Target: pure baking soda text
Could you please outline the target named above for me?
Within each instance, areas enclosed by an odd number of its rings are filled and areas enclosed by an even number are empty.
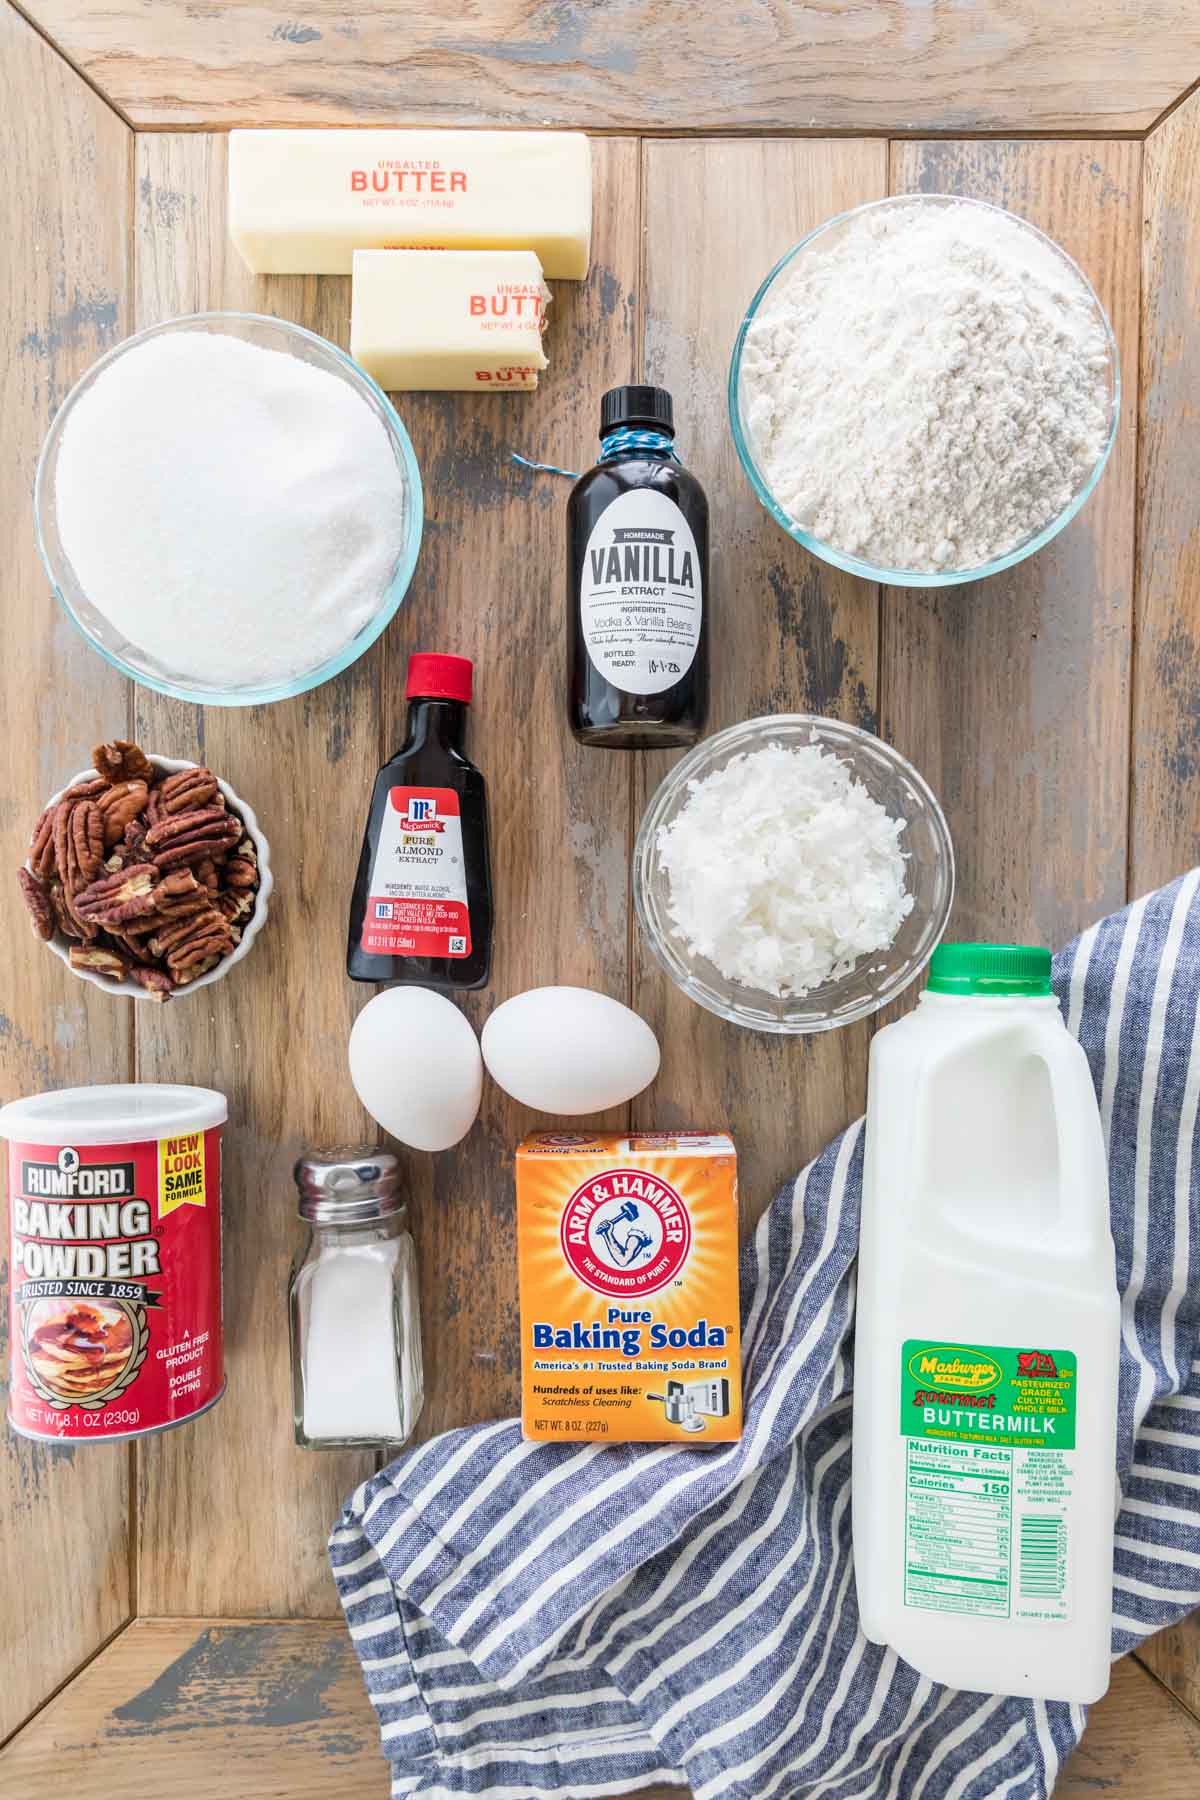
[[[728,1441],[741,1435],[740,1345],[738,1308],[736,1155],[732,1141],[723,1135],[599,1135],[539,1133],[526,1140],[517,1154],[517,1220],[521,1305],[524,1436],[549,1442],[583,1437],[612,1441]]]

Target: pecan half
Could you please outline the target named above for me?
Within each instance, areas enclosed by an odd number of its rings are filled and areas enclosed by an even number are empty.
[[[166,777],[160,784],[156,791],[159,816],[170,816],[217,804],[224,811],[224,801],[214,774],[204,766],[182,769]]]
[[[55,870],[55,820],[60,802],[46,808],[41,815],[34,830],[29,853],[29,863],[34,874],[43,880],[48,878]]]
[[[129,780],[110,787],[95,802],[102,814],[104,843],[106,849],[111,849],[122,840],[127,826],[138,818],[145,806],[149,790],[144,780]]]
[[[138,779],[148,785],[153,777],[153,766],[137,744],[125,740],[111,740],[96,747],[92,754],[93,766],[101,777],[115,784]]]
[[[225,920],[211,907],[207,913],[175,924],[151,940],[151,948],[164,959],[176,985],[182,985],[213,966],[232,950],[234,941]]]
[[[147,834],[146,845],[159,868],[164,871],[185,864],[197,864],[232,846],[241,836],[241,823],[230,817],[223,809],[207,807],[161,819]]]
[[[73,802],[86,799],[94,799],[104,792],[109,782],[102,775],[91,778],[86,778],[66,789],[59,799],[64,802]]]
[[[129,971],[126,961],[115,951],[96,945],[72,946],[69,952],[70,967],[79,970],[86,970],[119,980],[125,978]]]
[[[246,856],[239,845],[238,852],[226,861],[223,878],[224,884],[228,889],[245,892],[256,887],[259,880],[257,862]]]
[[[117,925],[153,914],[155,907],[154,891],[158,873],[152,862],[121,869],[94,882],[73,896],[74,911],[82,920],[99,925]]]
[[[69,895],[75,894],[94,880],[102,865],[104,849],[102,817],[94,801],[84,800],[79,802],[65,802],[56,809],[54,821],[54,854],[58,872]]]
[[[69,940],[79,941],[88,934],[71,912],[62,884],[56,881],[50,887],[50,901],[58,931]]]
[[[228,890],[220,893],[213,903],[230,924],[246,915],[253,909],[254,897],[251,893]]]
[[[207,891],[211,898],[215,898],[220,889],[220,879],[216,863],[211,856],[206,856],[195,864],[195,874],[197,879]]]
[[[22,867],[18,869],[18,879],[24,901],[28,909],[34,934],[45,941],[53,937],[55,928],[55,917],[49,894],[43,883],[26,868]]]
[[[173,984],[169,975],[157,968],[143,965],[134,965],[128,971],[129,978],[147,990],[153,1000],[162,1003],[169,999],[173,990]]]

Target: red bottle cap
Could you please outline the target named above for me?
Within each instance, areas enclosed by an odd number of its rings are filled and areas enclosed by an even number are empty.
[[[406,698],[446,698],[466,704],[471,703],[473,666],[471,660],[460,656],[429,653],[415,653],[410,656],[407,673]]]

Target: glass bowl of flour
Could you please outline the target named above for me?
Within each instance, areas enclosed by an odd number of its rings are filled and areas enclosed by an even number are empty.
[[[304,693],[338,674],[374,643],[398,610],[414,572],[423,530],[423,499],[419,468],[404,426],[382,391],[339,348],[301,327],[267,316],[215,311],[177,318],[128,338],[96,363],[75,386],[50,426],[35,479],[35,515],[40,551],[55,593],[73,622],[107,661],[143,685],[179,699],[209,705],[256,705]]]
[[[888,743],[851,724],[814,715],[778,714],[751,719],[706,738],[670,769],[644,811],[633,855],[633,897],[643,938],[659,965],[688,998],[727,1021],[757,1032],[794,1035],[824,1032],[867,1017],[897,997],[923,971],[945,930],[953,901],[956,865],[947,821],[933,792],[918,771]]]
[[[942,587],[974,581],[1008,568],[1041,548],[1075,516],[1098,483],[1115,438],[1121,396],[1117,348],[1105,310],[1083,272],[1059,246],[1027,222],[989,203],[943,195],[900,195],[833,217],[791,248],[762,282],[740,326],[729,371],[728,403],[737,452],[758,499],[782,528],[819,558],[870,580],[910,587]]]

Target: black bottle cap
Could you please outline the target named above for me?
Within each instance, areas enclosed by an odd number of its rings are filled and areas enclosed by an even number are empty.
[[[619,427],[633,426],[662,431],[668,435],[674,436],[673,407],[671,394],[663,388],[647,385],[626,385],[609,390],[602,396],[600,437]]]

